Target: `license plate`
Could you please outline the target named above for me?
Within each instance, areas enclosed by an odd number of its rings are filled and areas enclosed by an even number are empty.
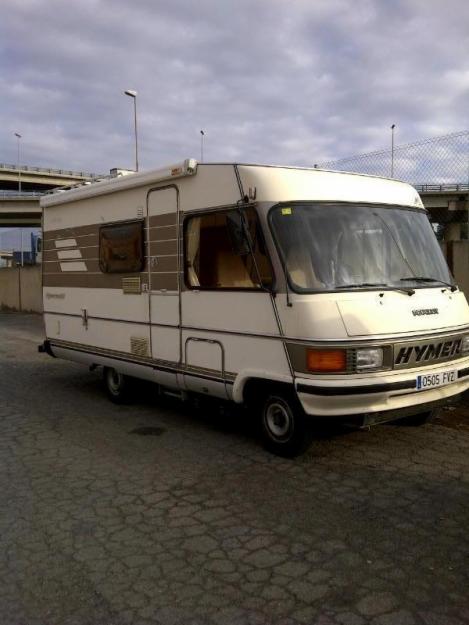
[[[449,384],[457,381],[457,370],[452,370],[436,373],[432,373],[416,376],[416,390],[424,390],[441,386]]]

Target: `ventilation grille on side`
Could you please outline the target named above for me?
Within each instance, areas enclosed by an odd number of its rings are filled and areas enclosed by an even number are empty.
[[[138,356],[144,357],[148,357],[149,353],[149,347],[147,338],[135,337],[131,337],[130,342],[131,340],[131,353]]]
[[[122,287],[123,293],[128,294],[141,294],[141,281],[140,277],[129,277],[127,278],[122,278]]]

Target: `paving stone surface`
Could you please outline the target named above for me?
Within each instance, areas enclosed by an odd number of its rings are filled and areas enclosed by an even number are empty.
[[[292,461],[272,457],[258,445],[251,427],[252,416],[164,402],[148,393],[134,406],[116,407],[106,399],[98,372],[89,373],[86,367],[37,354],[36,345],[41,341],[42,323],[38,316],[0,314],[0,625],[437,625],[469,624],[469,406],[462,405],[422,427],[382,426],[366,431],[320,433],[307,455]]]

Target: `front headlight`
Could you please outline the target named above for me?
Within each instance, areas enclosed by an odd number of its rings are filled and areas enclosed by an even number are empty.
[[[383,365],[383,348],[361,348],[356,350],[356,370],[359,371],[375,369],[380,369]],[[469,349],[469,341],[468,343],[468,351]]]
[[[462,338],[461,351],[461,353],[468,353],[469,351],[469,335],[467,335]]]

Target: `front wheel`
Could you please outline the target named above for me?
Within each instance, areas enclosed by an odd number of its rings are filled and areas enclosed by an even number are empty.
[[[132,378],[117,371],[113,368],[105,367],[103,373],[104,380],[108,397],[113,402],[117,404],[127,404],[132,398]]]
[[[279,394],[273,393],[267,395],[264,399],[261,410],[261,423],[262,437],[266,448],[273,453],[283,457],[293,457],[298,455],[306,449],[310,441],[310,433],[306,421],[306,416],[299,402],[293,394]]]

